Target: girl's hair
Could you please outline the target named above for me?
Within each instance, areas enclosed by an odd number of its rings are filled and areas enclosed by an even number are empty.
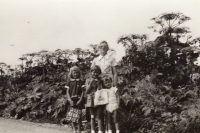
[[[69,80],[70,78],[74,78],[72,76],[72,71],[78,71],[79,73],[79,78],[83,78],[82,77],[81,71],[78,66],[73,66],[72,68],[71,66],[68,76]]]
[[[97,65],[95,65],[91,67],[90,72],[97,70],[99,73],[100,74],[101,74],[101,70],[99,66]]]
[[[104,73],[100,75],[101,82],[102,81],[105,79],[110,79],[112,82],[112,77],[109,75]]]
[[[104,73],[100,75],[100,82],[103,88],[104,88],[104,87],[103,83],[105,79],[109,79],[112,83],[112,77],[110,75],[106,74],[105,75]]]

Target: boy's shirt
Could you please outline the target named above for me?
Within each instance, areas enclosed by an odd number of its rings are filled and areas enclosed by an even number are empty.
[[[107,89],[108,95],[108,101],[109,105],[111,103],[117,103],[117,100],[116,93],[118,89],[116,87],[112,87],[109,89]]]

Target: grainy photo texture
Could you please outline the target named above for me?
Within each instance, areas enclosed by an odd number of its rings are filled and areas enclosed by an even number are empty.
[[[200,25],[200,1],[196,0],[189,1],[177,0],[108,0],[22,0],[18,1],[14,0],[0,0],[0,24],[1,28],[0,33],[0,133],[117,133],[200,133],[200,31],[199,33]]]

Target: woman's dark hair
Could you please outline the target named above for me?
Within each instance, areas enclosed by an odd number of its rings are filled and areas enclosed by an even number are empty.
[[[107,41],[103,40],[105,41],[100,42],[101,45],[103,43],[108,44]]]

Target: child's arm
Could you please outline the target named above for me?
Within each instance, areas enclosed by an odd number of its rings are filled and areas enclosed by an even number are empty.
[[[113,70],[113,82],[114,80],[113,85],[113,86],[117,87],[118,79],[117,69],[114,65]]]
[[[119,108],[120,106],[120,95],[118,90],[116,91],[116,95],[118,106]]]
[[[74,103],[71,99],[70,95],[69,94],[69,87],[68,86],[64,86],[68,89],[66,91],[67,95],[66,93],[67,97],[67,99],[72,107],[74,105]]]
[[[84,97],[84,92],[85,94],[84,89],[85,85],[83,85],[82,88],[82,92],[81,96],[79,100],[76,104],[77,105],[81,104],[82,101]]]
[[[86,94],[90,93],[91,89],[91,85],[93,81],[93,80],[92,78],[90,84],[89,81],[91,79],[87,79],[86,82]]]
[[[102,88],[102,81],[100,79],[98,82],[98,90],[101,90]]]

